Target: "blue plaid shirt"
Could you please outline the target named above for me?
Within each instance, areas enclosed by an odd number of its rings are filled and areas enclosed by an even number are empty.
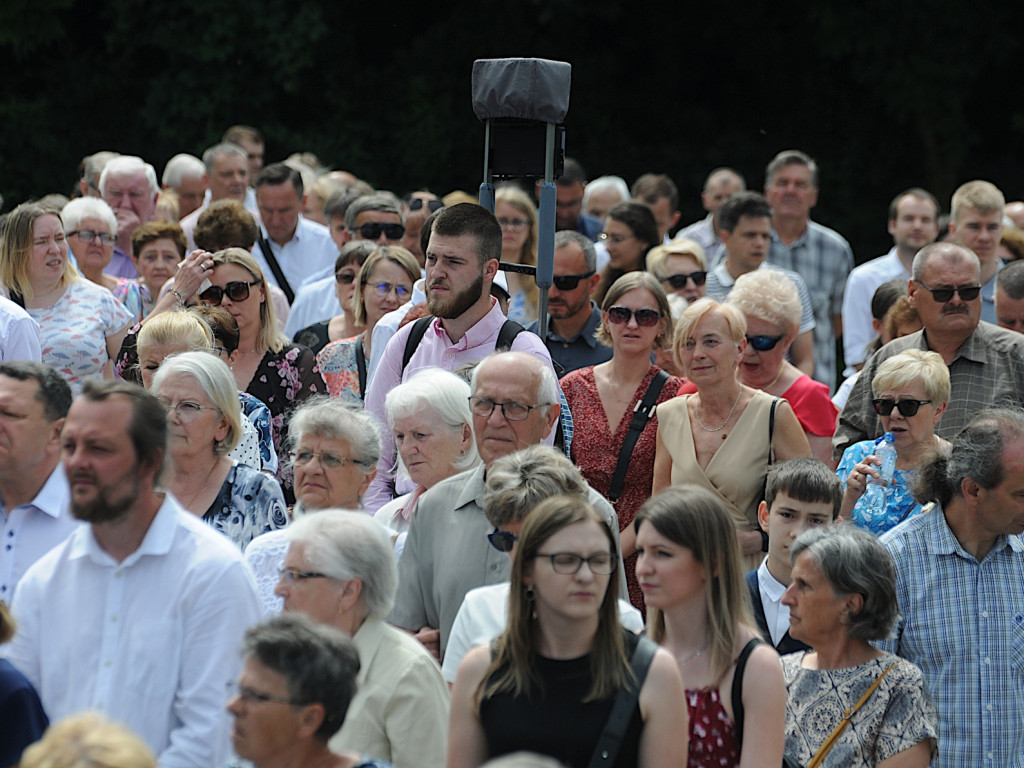
[[[964,550],[951,531],[940,508],[936,507],[887,532],[880,540],[894,558],[897,575],[897,597],[901,615],[894,637],[877,645],[920,666],[938,712],[939,754],[935,768],[1019,768],[1024,766],[1024,543],[1019,536],[1002,536],[980,563]]]

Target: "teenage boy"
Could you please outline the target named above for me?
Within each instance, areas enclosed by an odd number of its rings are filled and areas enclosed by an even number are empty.
[[[843,486],[834,472],[820,460],[809,458],[797,458],[774,465],[768,473],[765,497],[758,509],[759,524],[765,537],[767,555],[758,569],[748,572],[745,577],[751,593],[751,599],[758,627],[765,639],[770,640],[780,655],[811,649],[789,635],[789,608],[781,603],[782,596],[791,581],[790,545],[803,532],[814,527],[827,526],[837,519],[843,495]]]

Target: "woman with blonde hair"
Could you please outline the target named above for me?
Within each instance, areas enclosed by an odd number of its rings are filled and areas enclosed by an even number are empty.
[[[505,262],[536,266],[538,245],[538,220],[536,207],[527,193],[512,184],[498,188],[495,194],[495,215],[502,229],[502,250],[501,261]],[[525,326],[537,319],[539,292],[535,276],[507,271],[506,276],[511,297],[507,314],[509,318]]]
[[[679,238],[668,243],[657,246],[647,254],[647,270],[657,278],[671,298],[676,296],[683,301],[676,315],[680,314],[684,308],[698,299],[706,296],[707,259],[704,249],[696,241],[686,238]]]
[[[96,712],[89,711],[69,717],[51,726],[40,741],[26,749],[19,768],[157,768],[156,758],[143,740],[125,726],[110,720]]]
[[[782,760],[786,694],[778,653],[760,639],[750,614],[748,592],[734,524],[718,497],[696,486],[684,485],[664,490],[645,502],[634,522],[638,555],[636,571],[648,608],[647,634],[673,655],[685,680],[690,729],[688,766],[695,768],[760,765],[777,766]]]

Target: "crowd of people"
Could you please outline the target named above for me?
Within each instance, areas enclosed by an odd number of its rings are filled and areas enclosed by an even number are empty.
[[[947,219],[932,193],[915,187],[896,194],[887,213],[893,249],[856,267],[848,242],[810,217],[819,193],[816,161],[794,149],[769,160],[761,195],[730,167],[712,170],[700,195],[707,217],[682,227],[677,186],[663,174],[589,180],[570,157],[557,179],[552,285],[537,285],[541,217],[533,185],[499,184],[492,212],[466,192],[393,194],[301,153],[264,166],[265,140],[254,127],[234,126],[200,156],[175,155],[161,176],[142,158],[101,151],[84,159],[75,193],[24,202],[0,218],[0,708],[0,767],[219,768],[245,761],[260,768],[643,766],[1024,766],[1024,647],[1019,590],[1024,567],[1024,264],[1018,260],[1024,209],[987,181],[968,181],[954,192]]]

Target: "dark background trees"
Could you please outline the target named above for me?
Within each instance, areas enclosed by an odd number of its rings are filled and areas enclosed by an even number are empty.
[[[614,172],[631,181],[646,170],[669,173],[680,187],[685,221],[701,216],[698,193],[706,171],[717,165],[735,165],[757,189],[767,160],[780,149],[798,147],[815,156],[822,168],[822,195],[814,217],[846,234],[861,261],[889,248],[884,212],[891,197],[906,186],[923,185],[945,202],[956,185],[970,178],[990,178],[1012,199],[1024,197],[1016,150],[1024,119],[1018,87],[1023,13],[1018,5],[936,0],[925,5],[861,0],[857,3],[684,5],[624,3],[620,0],[479,0],[442,3],[312,3],[251,0],[243,5],[203,0],[140,3],[6,0],[0,7],[0,188],[8,209],[25,198],[71,189],[80,157],[103,148],[140,155],[159,168],[179,150],[200,154],[230,123],[252,123],[265,131],[269,161],[303,149],[399,194],[417,187],[474,189],[480,182],[483,133],[470,108],[469,89],[472,60],[485,57],[538,56],[569,61],[573,67],[572,99],[566,124],[568,153],[581,160],[591,177]]]

